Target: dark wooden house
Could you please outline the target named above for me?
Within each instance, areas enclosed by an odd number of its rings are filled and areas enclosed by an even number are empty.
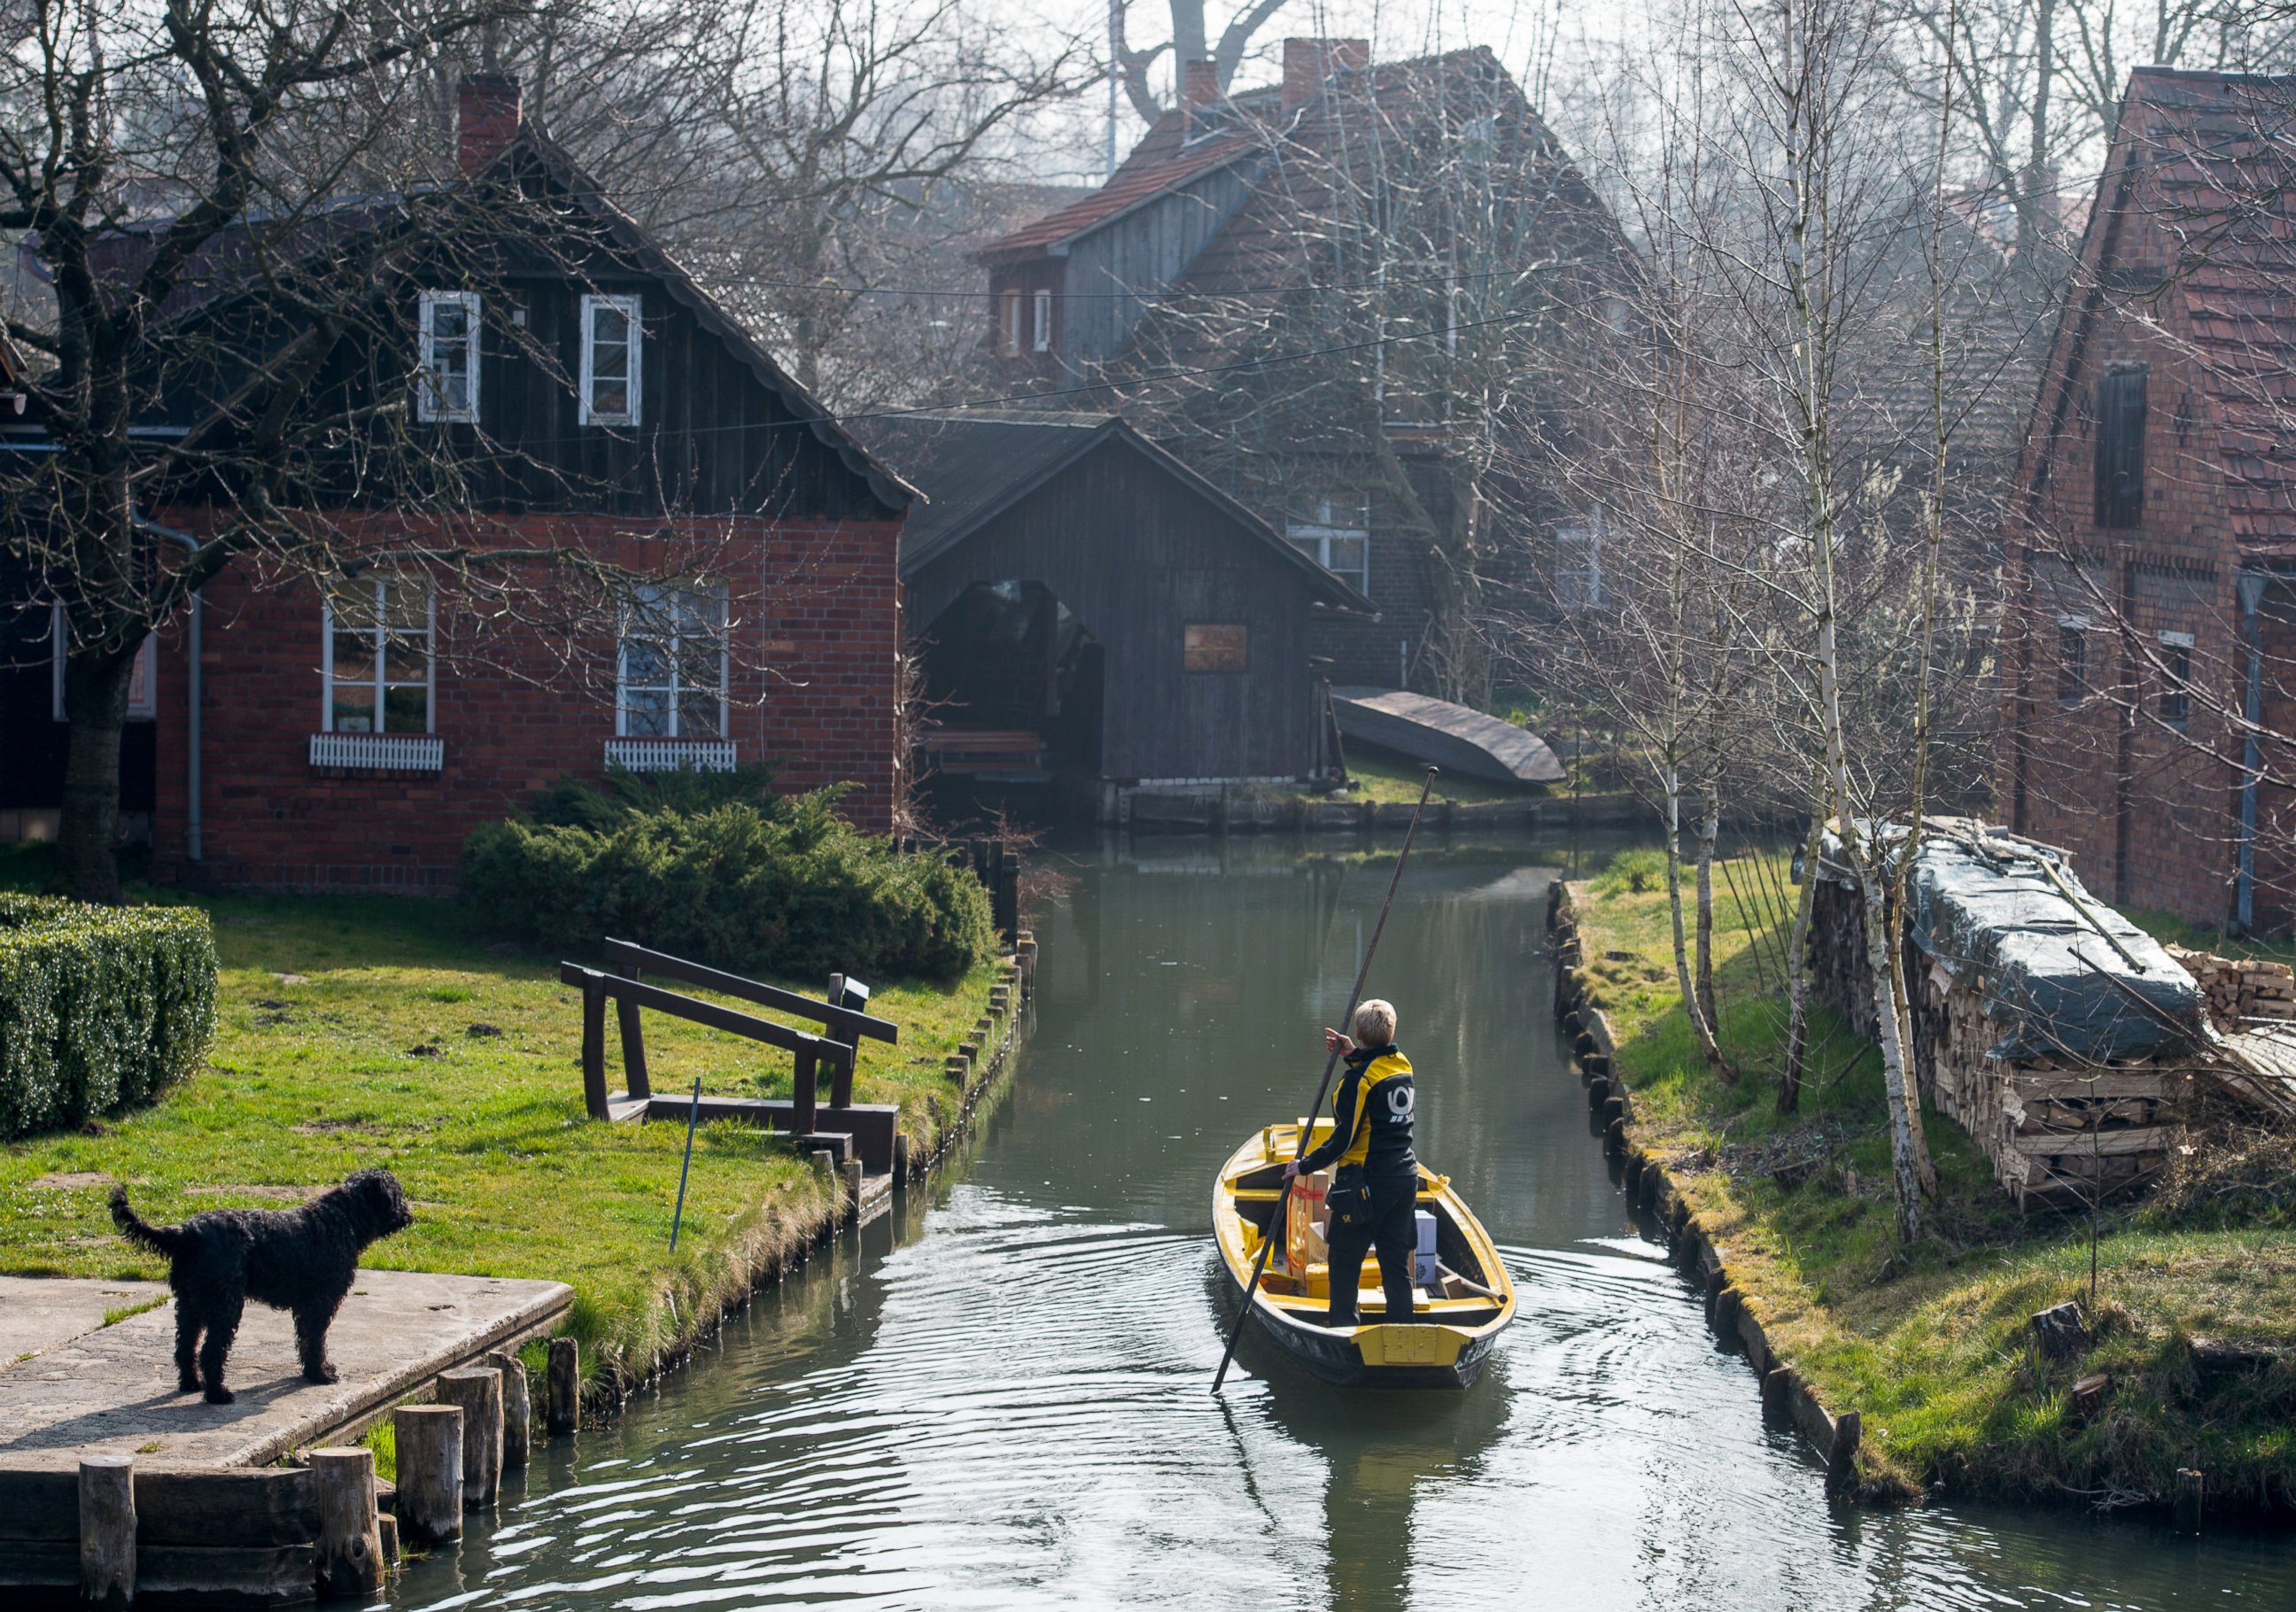
[[[463,86],[458,183],[402,196],[355,198],[265,253],[227,235],[202,256],[170,309],[175,330],[198,323],[213,360],[155,376],[142,437],[162,446],[199,420],[226,445],[266,360],[299,331],[270,286],[349,257],[369,265],[375,293],[325,353],[306,406],[317,417],[372,422],[292,467],[291,512],[352,563],[333,577],[236,563],[208,585],[194,615],[160,637],[155,672],[153,842],[159,875],[211,884],[430,890],[450,888],[463,836],[566,774],[775,762],[780,788],[849,785],[842,809],[866,828],[890,826],[900,769],[898,530],[914,490],[882,466],[521,111],[514,82],[481,78]],[[233,488],[161,462],[147,480],[154,544],[198,544],[234,529]],[[150,241],[129,233],[110,245],[115,268],[129,271]],[[529,593],[496,585],[504,574],[542,577]],[[507,550],[528,557],[489,571],[482,557]]]
[[[1378,613],[1335,628],[1326,640],[1339,682],[1482,700],[1480,601],[1495,589],[1517,604],[1593,608],[1600,515],[1552,497],[1534,472],[1550,400],[1521,361],[1490,366],[1499,331],[1594,316],[1640,286],[1639,272],[1618,225],[1496,57],[1482,48],[1375,64],[1366,40],[1286,39],[1280,85],[1218,95],[1210,70],[1183,74],[1192,92],[1149,129],[1105,186],[981,250],[990,293],[986,348],[1005,386],[1106,384],[1136,425],[1217,480],[1288,541],[1369,598]]]
[[[1115,416],[1028,412],[952,413],[911,420],[880,439],[879,447],[929,499],[909,517],[900,563],[911,639],[921,650],[936,723],[922,759],[945,769],[1027,770],[1077,786],[1104,806],[1127,787],[1289,781],[1316,777],[1331,765],[1318,665],[1336,629],[1372,614],[1360,593],[1301,552],[1258,516]]]

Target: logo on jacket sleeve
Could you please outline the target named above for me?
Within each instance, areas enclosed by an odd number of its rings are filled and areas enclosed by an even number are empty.
[[[1414,1113],[1415,1100],[1414,1085],[1410,1082],[1390,1083],[1386,1094],[1386,1101],[1390,1118],[1398,1123],[1409,1120]]]

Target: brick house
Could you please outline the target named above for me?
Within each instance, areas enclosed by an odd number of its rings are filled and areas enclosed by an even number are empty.
[[[2285,140],[2296,96],[2293,78],[2144,68],[2132,75],[2028,432],[2009,528],[1997,801],[2015,830],[2074,850],[2088,886],[2123,905],[2163,909],[2190,920],[2281,932],[2296,912],[2296,304],[2287,290],[2296,268],[2296,201]]]
[[[1510,76],[1486,48],[1374,64],[1365,39],[1286,39],[1279,85],[1222,94],[1208,61],[1184,71],[1182,104],[1163,114],[1102,188],[982,249],[990,296],[986,346],[1000,391],[1087,387],[1090,407],[1114,398],[1128,419],[1369,599],[1378,615],[1333,626],[1322,643],[1338,683],[1423,687],[1469,700],[1485,698],[1473,616],[1488,592],[1585,609],[1600,604],[1599,511],[1568,509],[1524,475],[1545,427],[1537,382],[1510,368],[1504,423],[1469,419],[1488,375],[1469,373],[1478,330],[1521,318],[1527,308],[1597,315],[1641,282],[1623,233]],[[1187,373],[1218,377],[1190,396],[1167,380]],[[1316,348],[1336,356],[1311,371],[1285,356]]]
[[[458,135],[461,184],[418,199],[366,198],[333,216],[328,244],[391,228],[416,205],[461,209],[454,229],[378,255],[397,321],[343,340],[311,395],[315,406],[344,409],[412,389],[400,441],[357,443],[309,472],[310,515],[347,553],[388,553],[396,544],[584,555],[644,574],[645,585],[582,611],[481,590],[452,567],[374,565],[328,585],[235,563],[157,645],[152,842],[156,877],[222,887],[447,890],[464,836],[564,774],[774,761],[780,789],[849,785],[844,810],[865,829],[889,827],[900,762],[898,539],[912,489],[877,463],[521,111],[515,82],[486,77],[463,85]],[[181,486],[149,511],[156,540],[195,544],[219,528],[225,508]],[[228,324],[234,305],[256,294],[223,251],[182,315]],[[168,391],[146,432],[181,430],[209,402],[198,377]],[[554,235],[491,219],[557,219]]]

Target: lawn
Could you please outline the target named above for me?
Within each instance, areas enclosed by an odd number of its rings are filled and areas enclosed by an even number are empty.
[[[373,1266],[564,1280],[577,1289],[572,1328],[594,1359],[637,1375],[685,1342],[816,1219],[826,1200],[819,1178],[782,1143],[738,1125],[706,1125],[698,1135],[677,1256],[667,1252],[685,1138],[681,1126],[592,1124],[581,1100],[578,994],[556,981],[557,958],[496,945],[460,904],[409,899],[278,896],[207,899],[220,960],[217,1036],[207,1068],[151,1109],[104,1122],[100,1133],[37,1136],[0,1149],[0,1272],[127,1277],[163,1272],[113,1238],[104,1200],[111,1179],[127,1182],[145,1217],[168,1222],[209,1207],[279,1207],[364,1166],[395,1170],[416,1206],[416,1224],[368,1253]],[[880,987],[871,1009],[902,1026],[900,1044],[864,1043],[856,1100],[900,1102],[913,1142],[930,1134],[927,1097],[947,1091],[941,1067],[986,1007],[994,969],[987,963],[951,987],[902,983]],[[719,1033],[650,1014],[646,1045],[655,1089],[786,1096],[791,1073],[787,1057]],[[619,1088],[617,1043],[610,1031],[610,1080]],[[823,981],[781,982],[817,994]]]
[[[1932,1110],[1925,1118],[1941,1187],[1917,1246],[1897,1248],[1878,1057],[1822,1010],[1815,1015],[1810,1081],[1796,1116],[1775,1112],[1784,1015],[1776,996],[1784,921],[1783,866],[1733,863],[1717,900],[1719,1016],[1734,1084],[1701,1066],[1676,994],[1664,894],[1601,876],[1571,888],[1592,988],[1620,1041],[1617,1066],[1634,1092],[1631,1141],[1668,1165],[1771,1338],[1831,1407],[1861,1411],[1870,1477],[1903,1494],[1941,1482],[1952,1492],[2009,1498],[2116,1500],[2169,1493],[2178,1466],[2202,1468],[2212,1497],[2241,1506],[2287,1505],[2296,1467],[2296,1240],[2288,1230],[2287,1193],[2265,1183],[2257,1224],[2202,1209],[2240,1170],[2198,1157],[2153,1199],[2110,1208],[2097,1218],[2096,1346],[2079,1362],[2037,1367],[2025,1347],[2030,1314],[2070,1298],[2089,1306],[2090,1223],[2084,1215],[2018,1215],[1972,1142]],[[2188,1340],[2211,1335],[2289,1349],[2292,1358],[2262,1371],[2204,1386],[2194,1371]],[[2069,1405],[2071,1382],[2094,1371],[2112,1373],[2114,1395],[2105,1412],[2084,1427]],[[1816,1166],[1798,1186],[1782,1187],[1771,1172],[1806,1160]]]

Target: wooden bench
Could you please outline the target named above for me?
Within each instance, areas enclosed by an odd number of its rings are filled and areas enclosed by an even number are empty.
[[[932,728],[920,737],[916,748],[919,755],[944,771],[1037,765],[1046,746],[1042,735],[1034,730]]]
[[[560,978],[583,992],[582,1065],[586,1109],[591,1118],[609,1121],[685,1120],[692,1111],[701,1120],[727,1119],[789,1133],[802,1150],[829,1151],[840,1161],[857,1157],[870,1173],[891,1170],[898,1116],[897,1105],[854,1103],[852,1092],[857,1043],[864,1037],[896,1043],[898,1026],[832,1000],[819,1000],[619,940],[608,939],[603,950],[617,973],[562,961]],[[650,1009],[791,1052],[796,1063],[791,1100],[744,1099],[657,1095],[652,1091],[643,1038],[642,1011]],[[827,1034],[816,1034],[649,984],[640,977],[649,972],[818,1023]],[[627,1092],[619,1098],[609,1093],[605,1068],[605,1004],[615,1002]],[[825,1064],[831,1081],[830,1102],[820,1102],[819,1083]],[[842,994],[843,976],[833,976],[831,996]]]

